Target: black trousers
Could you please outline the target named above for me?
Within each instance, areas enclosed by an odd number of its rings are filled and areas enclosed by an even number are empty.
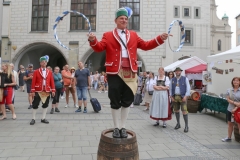
[[[33,99],[32,105],[33,109],[38,109],[39,104],[41,100],[41,99],[38,93],[36,92],[35,91],[34,101]],[[42,108],[47,108],[49,104],[49,102],[50,96],[48,96],[45,102],[46,103],[42,103]]]
[[[53,98],[52,104],[54,104],[59,103],[59,99],[61,94],[62,88],[58,88],[60,89],[56,89],[55,96]]]
[[[134,99],[134,95],[132,91],[129,86],[127,86],[125,82],[117,75],[108,75],[107,77],[109,89],[108,87],[108,96],[110,100],[110,102],[111,108],[116,109],[118,109],[122,107],[128,107],[133,103]]]

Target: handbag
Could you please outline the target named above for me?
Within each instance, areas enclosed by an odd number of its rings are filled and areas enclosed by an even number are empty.
[[[237,123],[240,123],[240,108],[238,108],[234,113],[234,118]]]
[[[149,95],[153,95],[153,92],[155,91],[149,91],[150,82],[150,78],[149,80],[148,89],[148,93]]]

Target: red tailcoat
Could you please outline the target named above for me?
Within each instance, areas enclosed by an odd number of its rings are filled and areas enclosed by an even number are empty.
[[[38,68],[40,69],[35,70],[33,74],[33,77],[31,87],[31,92],[42,92],[44,88],[43,89],[43,84],[44,76],[43,78],[42,68]],[[55,92],[55,86],[53,76],[51,71],[47,69],[46,70],[46,78],[45,91],[48,92]]]
[[[117,29],[113,29],[115,30],[104,33],[101,42],[96,39],[95,40],[90,42],[90,45],[95,52],[101,52],[105,50],[106,50],[106,62],[105,60],[106,72],[108,74],[118,74],[119,71],[121,66],[121,57],[122,59],[121,50],[121,42],[119,38],[119,36],[117,32]],[[133,72],[137,73],[137,48],[139,48],[146,51],[146,50],[150,50],[155,48],[165,42],[158,36],[155,38],[151,40],[147,41],[145,41],[138,36],[136,32],[126,30],[127,52],[130,63],[131,68]]]

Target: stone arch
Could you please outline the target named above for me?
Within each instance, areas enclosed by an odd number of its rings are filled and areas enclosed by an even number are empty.
[[[15,64],[15,69],[17,69],[20,62],[23,58],[24,58],[25,62],[32,63],[30,60],[31,59],[27,56],[26,55],[27,54],[31,51],[35,50],[40,48],[41,49],[43,53],[42,52],[41,56],[45,53],[43,52],[47,53],[45,55],[49,54],[48,49],[51,49],[51,52],[54,51],[54,53],[58,53],[59,54],[55,54],[49,53],[52,54],[48,56],[50,56],[50,60],[49,62],[53,63],[53,62],[57,64],[60,61],[62,61],[62,63],[67,63],[67,59],[68,60],[62,50],[53,44],[52,44],[49,42],[40,41],[36,41],[25,45],[17,50],[16,49],[16,53],[11,62]],[[36,66],[37,68],[39,64],[37,64]],[[40,58],[39,54],[38,57],[39,58]],[[25,64],[24,64],[25,66],[27,65]],[[26,57],[24,57],[25,55]],[[54,67],[53,65],[52,67]]]

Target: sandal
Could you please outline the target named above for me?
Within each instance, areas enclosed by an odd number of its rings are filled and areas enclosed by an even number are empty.
[[[11,118],[14,120],[16,120],[17,116],[16,118],[16,114],[13,114],[15,115]]]
[[[1,117],[0,120],[4,120],[8,118],[6,117]]]

